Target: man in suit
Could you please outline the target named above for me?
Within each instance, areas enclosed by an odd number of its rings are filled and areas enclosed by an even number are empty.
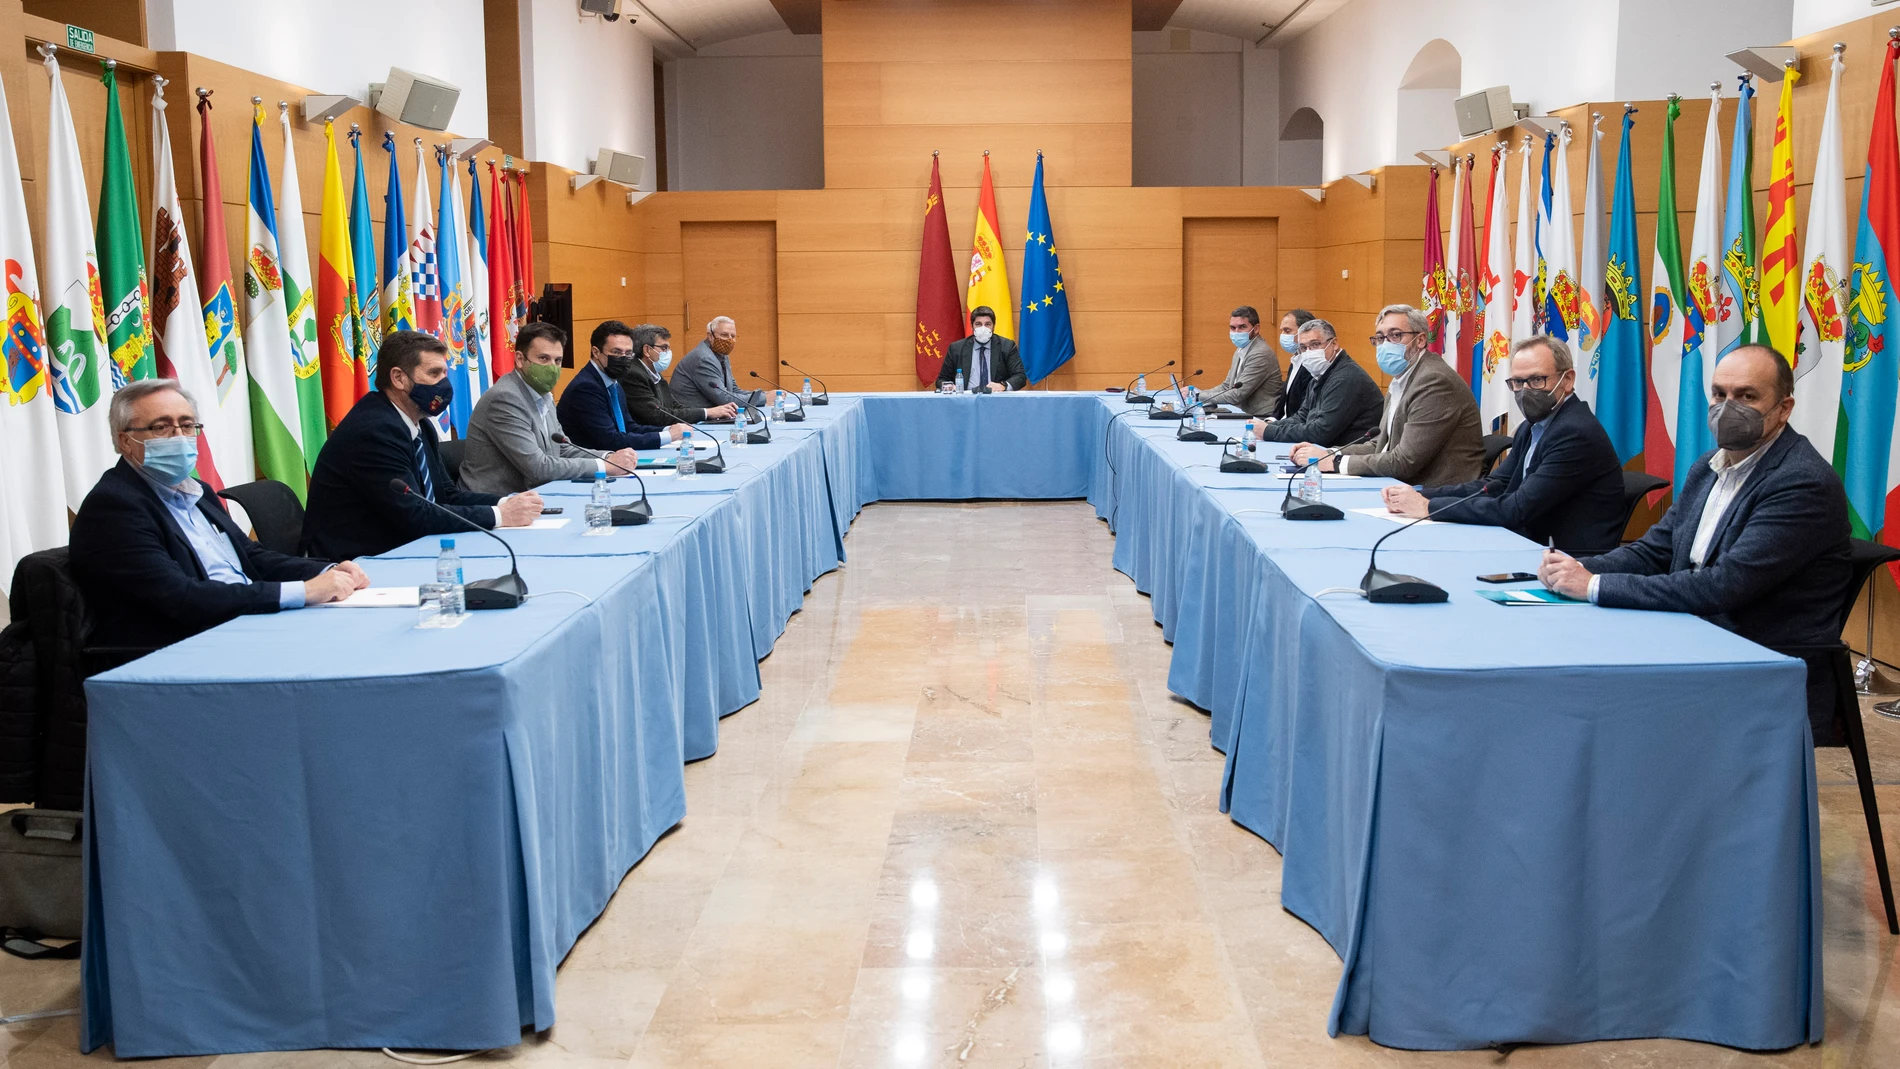
[[[963,372],[966,388],[972,390],[987,386],[992,394],[1024,389],[1028,381],[1015,341],[994,334],[995,314],[988,306],[978,306],[970,312],[971,336],[952,342],[948,347],[936,379],[938,386],[954,382],[959,371]]]
[[[1288,356],[1290,363],[1286,378],[1286,385],[1270,414],[1271,418],[1282,419],[1299,412],[1311,377],[1301,365],[1299,359],[1302,351],[1297,337],[1301,328],[1315,318],[1309,311],[1296,308],[1283,315],[1280,325],[1279,346]]]
[[[739,388],[733,373],[729,357],[736,344],[736,322],[729,317],[717,316],[707,324],[705,338],[682,358],[671,379],[671,391],[679,404],[711,410],[726,405],[756,409],[765,403],[762,390],[745,391]]]
[[[590,336],[590,356],[588,364],[567,384],[557,405],[558,420],[573,443],[593,450],[658,449],[676,441],[689,425],[676,421],[651,425],[629,420],[621,381],[634,371],[636,362],[632,327],[614,319],[597,324]]]
[[[1422,311],[1400,303],[1383,308],[1372,340],[1380,368],[1393,377],[1379,433],[1371,441],[1343,447],[1338,455],[1321,459],[1321,469],[1344,474],[1382,476],[1417,485],[1447,485],[1467,482],[1480,476],[1483,462],[1482,433],[1479,412],[1470,387],[1443,359],[1427,350],[1429,322]],[[1301,463],[1319,456],[1325,448],[1305,441],[1293,450],[1294,461]]]
[[[504,498],[457,488],[440,459],[435,427],[430,418],[447,410],[454,390],[447,378],[447,345],[433,336],[415,331],[397,331],[385,337],[379,351],[375,391],[360,399],[338,425],[320,451],[310,482],[303,545],[309,555],[333,559],[378,554],[427,535],[464,533],[471,528],[525,527],[540,515],[543,501],[532,490]],[[412,491],[404,493],[391,484],[397,479]]]
[[[214,491],[191,475],[197,461],[198,422],[195,403],[173,379],[151,379],[131,383],[114,394],[107,414],[119,463],[104,473],[82,503],[70,533],[71,566],[94,622],[92,640],[96,645],[144,649],[168,645],[245,614],[270,613],[339,600],[368,585],[366,574],[351,560],[338,565],[277,553],[257,545],[234,523]]]
[[[1258,311],[1250,306],[1242,306],[1231,312],[1228,323],[1230,341],[1234,347],[1234,355],[1228,371],[1222,382],[1201,396],[1205,404],[1230,404],[1252,415],[1264,417],[1272,413],[1283,391],[1284,382],[1277,355],[1261,333]]]
[[[1577,559],[1559,551],[1545,551],[1539,576],[1550,590],[1610,607],[1693,613],[1762,645],[1781,647],[1832,643],[1840,640],[1841,610],[1850,576],[1850,529],[1844,488],[1826,458],[1787,423],[1794,405],[1792,368],[1769,346],[1751,345],[1736,349],[1715,365],[1708,418],[1719,448],[1697,460],[1664,516],[1638,541],[1600,556]]]
[[[1609,437],[1583,400],[1574,396],[1575,367],[1567,344],[1541,334],[1515,344],[1507,382],[1523,415],[1506,460],[1486,478],[1462,484],[1415,489],[1409,486],[1386,487],[1382,493],[1388,510],[1401,516],[1505,527],[1539,544],[1549,543],[1571,554],[1605,553],[1617,547],[1626,520],[1621,465]]]
[[[559,326],[539,321],[522,327],[514,343],[518,354],[515,370],[496,381],[475,405],[468,427],[466,451],[458,479],[467,490],[500,495],[518,493],[555,481],[589,478],[599,469],[618,475],[636,466],[638,454],[628,448],[615,451],[602,460],[595,453],[552,438],[563,435],[550,394],[557,382],[567,338]]]
[[[711,407],[682,406],[677,403],[665,374],[673,359],[669,331],[663,325],[643,324],[633,328],[631,339],[637,358],[632,369],[619,380],[624,392],[626,411],[632,420],[641,424],[665,425],[677,422],[698,423],[708,419],[732,419],[736,412],[736,404],[729,402]]]
[[[1327,321],[1310,317],[1297,331],[1296,383],[1302,386],[1302,397],[1296,409],[1284,418],[1267,420],[1258,431],[1261,440],[1280,442],[1311,442],[1329,448],[1360,441],[1379,423],[1384,396],[1364,370],[1338,345],[1335,328]]]

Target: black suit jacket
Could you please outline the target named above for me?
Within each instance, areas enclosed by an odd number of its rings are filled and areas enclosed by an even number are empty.
[[[1581,563],[1599,576],[1598,605],[1693,613],[1765,646],[1778,647],[1839,642],[1850,572],[1850,530],[1844,488],[1832,468],[1803,436],[1786,427],[1768,449],[1722,517],[1705,567],[1691,569],[1690,555],[1698,522],[1717,477],[1707,463],[1713,452],[1697,460],[1666,514],[1639,541]]]
[[[423,485],[409,430],[402,414],[382,391],[373,391],[357,401],[321,447],[309,487],[303,539],[304,552],[312,556],[340,560],[382,553],[426,535],[468,533],[470,527],[419,500]],[[498,496],[461,490],[441,462],[433,423],[423,419],[420,432],[437,503],[482,529],[492,528]],[[391,479],[400,479],[416,493],[402,495],[390,487]]]
[[[1013,391],[1023,389],[1028,383],[1026,372],[1014,340],[993,333],[989,347],[990,373],[989,382],[1002,381]],[[936,380],[938,384],[953,382],[959,369],[964,372],[966,388],[973,389],[988,384],[973,381],[971,366],[976,341],[973,336],[950,343]]]
[[[663,427],[682,422],[697,423],[704,420],[706,409],[699,407],[683,407],[675,403],[671,387],[665,376],[652,373],[642,360],[631,374],[620,381],[624,399],[624,413],[630,428],[636,424]]]
[[[1605,553],[1619,546],[1625,524],[1621,465],[1606,432],[1583,400],[1572,395],[1544,421],[1549,424],[1534,452],[1529,449],[1533,424],[1520,423],[1508,455],[1487,478],[1459,485],[1425,488],[1433,519],[1506,527],[1541,545],[1553,540],[1556,548],[1573,555]],[[1485,495],[1455,505],[1454,500],[1482,489]],[[1530,452],[1529,465],[1521,461]]]
[[[1301,386],[1301,399],[1290,415],[1263,425],[1262,440],[1282,442],[1310,442],[1329,448],[1350,444],[1361,440],[1380,423],[1384,407],[1384,394],[1368,374],[1342,349],[1317,380],[1301,369],[1296,380]],[[1293,391],[1291,386],[1281,397]]]
[[[590,363],[568,383],[556,405],[557,418],[565,433],[573,443],[593,450],[612,451],[624,448],[639,449],[658,449],[664,444],[663,427],[625,420],[625,431],[616,428],[613,409],[614,402],[607,388],[607,377],[598,367]],[[680,421],[668,420],[666,424]]]
[[[323,562],[276,553],[252,542],[230,517],[216,493],[204,484],[196,508],[229,538],[240,566],[252,584],[231,584],[210,579],[185,534],[148,481],[123,460],[103,474],[82,503],[70,533],[71,566],[94,622],[92,642],[103,646],[150,648],[168,645],[245,614],[278,612],[281,584],[311,579],[329,566]]]
[[[1299,413],[1313,377],[1298,364],[1296,357],[1286,381],[1284,389],[1275,404],[1274,409],[1269,415],[1276,419],[1281,419]]]

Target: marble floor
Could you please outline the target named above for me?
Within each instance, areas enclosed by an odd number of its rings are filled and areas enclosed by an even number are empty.
[[[1207,717],[1166,694],[1168,653],[1145,598],[1108,565],[1112,539],[1083,504],[875,505],[860,516],[847,542],[851,564],[818,583],[763,668],[764,698],[724,721],[718,755],[688,768],[689,817],[634,870],[559,972],[557,1027],[466,1064],[789,1067],[1320,1066],[1712,1067],[1763,1064],[1834,1067],[1900,1066],[1900,941],[1885,935],[1850,766],[1843,750],[1819,757],[1825,878],[1827,1043],[1767,1056],[1683,1042],[1649,1041],[1441,1054],[1398,1051],[1324,1033],[1340,962],[1316,933],[1279,908],[1279,855],[1216,811],[1221,757],[1207,746]],[[76,1004],[77,965],[0,958],[0,1014]],[[5,1065],[27,1069],[81,1062],[73,1020],[19,1024],[0,1033]],[[319,1051],[175,1060],[225,1069],[395,1065],[378,1052]],[[1900,723],[1868,717],[1878,779],[1900,783]],[[1881,788],[1890,827],[1900,827],[1900,786]]]

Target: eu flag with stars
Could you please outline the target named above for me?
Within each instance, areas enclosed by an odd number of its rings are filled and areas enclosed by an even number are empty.
[[[1019,349],[1029,381],[1040,382],[1075,355],[1075,349],[1068,300],[1044,191],[1042,156],[1039,152],[1029,211],[1021,289],[1023,303],[1019,324]]]

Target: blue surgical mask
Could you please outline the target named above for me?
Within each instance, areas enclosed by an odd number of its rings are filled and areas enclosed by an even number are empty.
[[[664,373],[670,366],[673,354],[670,348],[660,350],[652,365],[656,373]]]
[[[1251,334],[1248,332],[1230,332],[1230,340],[1235,347],[1239,348],[1247,346],[1251,340]]]
[[[165,485],[173,486],[186,482],[195,467],[197,456],[197,438],[182,436],[155,438],[144,442],[144,452],[141,464],[145,471]]]
[[[1382,342],[1376,348],[1376,359],[1379,367],[1389,375],[1396,376],[1404,373],[1409,365],[1406,344],[1395,342]]]
[[[426,385],[418,383],[412,385],[408,392],[408,396],[424,417],[433,417],[448,409],[453,397],[453,384],[449,378],[445,377],[436,383]]]
[[[1284,351],[1291,355],[1298,356],[1300,351],[1297,345],[1295,335],[1290,333],[1283,333],[1279,335],[1279,341],[1280,345]]]

